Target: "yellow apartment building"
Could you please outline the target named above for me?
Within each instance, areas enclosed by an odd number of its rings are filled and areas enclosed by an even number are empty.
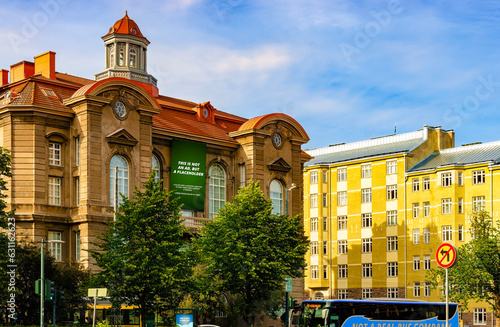
[[[425,278],[426,270],[437,267],[434,252],[442,242],[451,242],[458,247],[469,240],[469,216],[473,210],[484,208],[498,218],[499,184],[500,142],[454,147],[454,132],[435,127],[425,126],[420,130],[409,133],[388,136],[346,144],[338,144],[323,148],[306,151],[313,159],[306,163],[304,171],[304,217],[306,233],[309,237],[311,244],[307,259],[305,286],[310,298],[367,298],[374,297],[407,298],[436,301],[441,299],[442,290],[430,290],[430,283]],[[462,314],[464,325],[484,325],[491,322],[492,316],[486,304],[470,304],[471,312]]]

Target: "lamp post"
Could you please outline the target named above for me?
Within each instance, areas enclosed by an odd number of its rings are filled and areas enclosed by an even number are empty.
[[[286,191],[285,194],[285,214],[288,214],[288,192],[297,187],[298,186],[294,183],[292,183],[290,188],[286,188],[285,191]]]
[[[44,314],[45,292],[45,287],[44,268],[44,244],[47,243],[64,243],[64,241],[60,240],[52,240],[46,241],[42,238],[41,251],[41,268],[40,299],[40,327],[44,327]]]

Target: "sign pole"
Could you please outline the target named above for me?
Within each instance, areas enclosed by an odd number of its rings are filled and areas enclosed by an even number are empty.
[[[95,292],[94,300],[93,317],[93,327],[95,327],[95,323],[96,309],[96,303],[98,295],[98,290],[96,287]],[[116,202],[116,199],[115,200]]]
[[[445,286],[446,288],[445,292],[446,298],[446,327],[449,327],[449,299],[448,294],[449,296],[448,289],[449,291],[448,278],[448,268],[445,268],[446,274]]]

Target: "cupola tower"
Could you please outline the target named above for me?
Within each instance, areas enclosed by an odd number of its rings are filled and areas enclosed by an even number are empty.
[[[126,12],[124,17],[116,22],[102,38],[105,44],[106,52],[105,71],[95,74],[96,81],[112,77],[120,77],[151,84],[157,89],[157,80],[151,75],[147,73],[147,46],[151,43],[143,35],[138,26],[133,20],[129,18]]]

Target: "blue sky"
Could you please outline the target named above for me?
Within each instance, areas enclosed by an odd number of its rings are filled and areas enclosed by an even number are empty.
[[[218,109],[248,118],[272,112],[286,113],[302,124],[312,140],[303,148],[315,148],[343,142],[352,142],[393,133],[396,123],[398,133],[414,131],[427,124],[455,130],[457,145],[479,141],[484,142],[500,140],[500,40],[500,2],[483,0],[473,1],[350,1],[334,0],[274,1],[218,0],[123,1],[69,0],[3,1],[0,10],[0,68],[7,69],[13,64],[50,50],[56,51],[56,71],[89,78],[104,69],[104,47],[101,38],[116,21],[128,13],[151,43],[148,48],[148,72],[157,78],[161,94],[197,102],[209,101]]]

